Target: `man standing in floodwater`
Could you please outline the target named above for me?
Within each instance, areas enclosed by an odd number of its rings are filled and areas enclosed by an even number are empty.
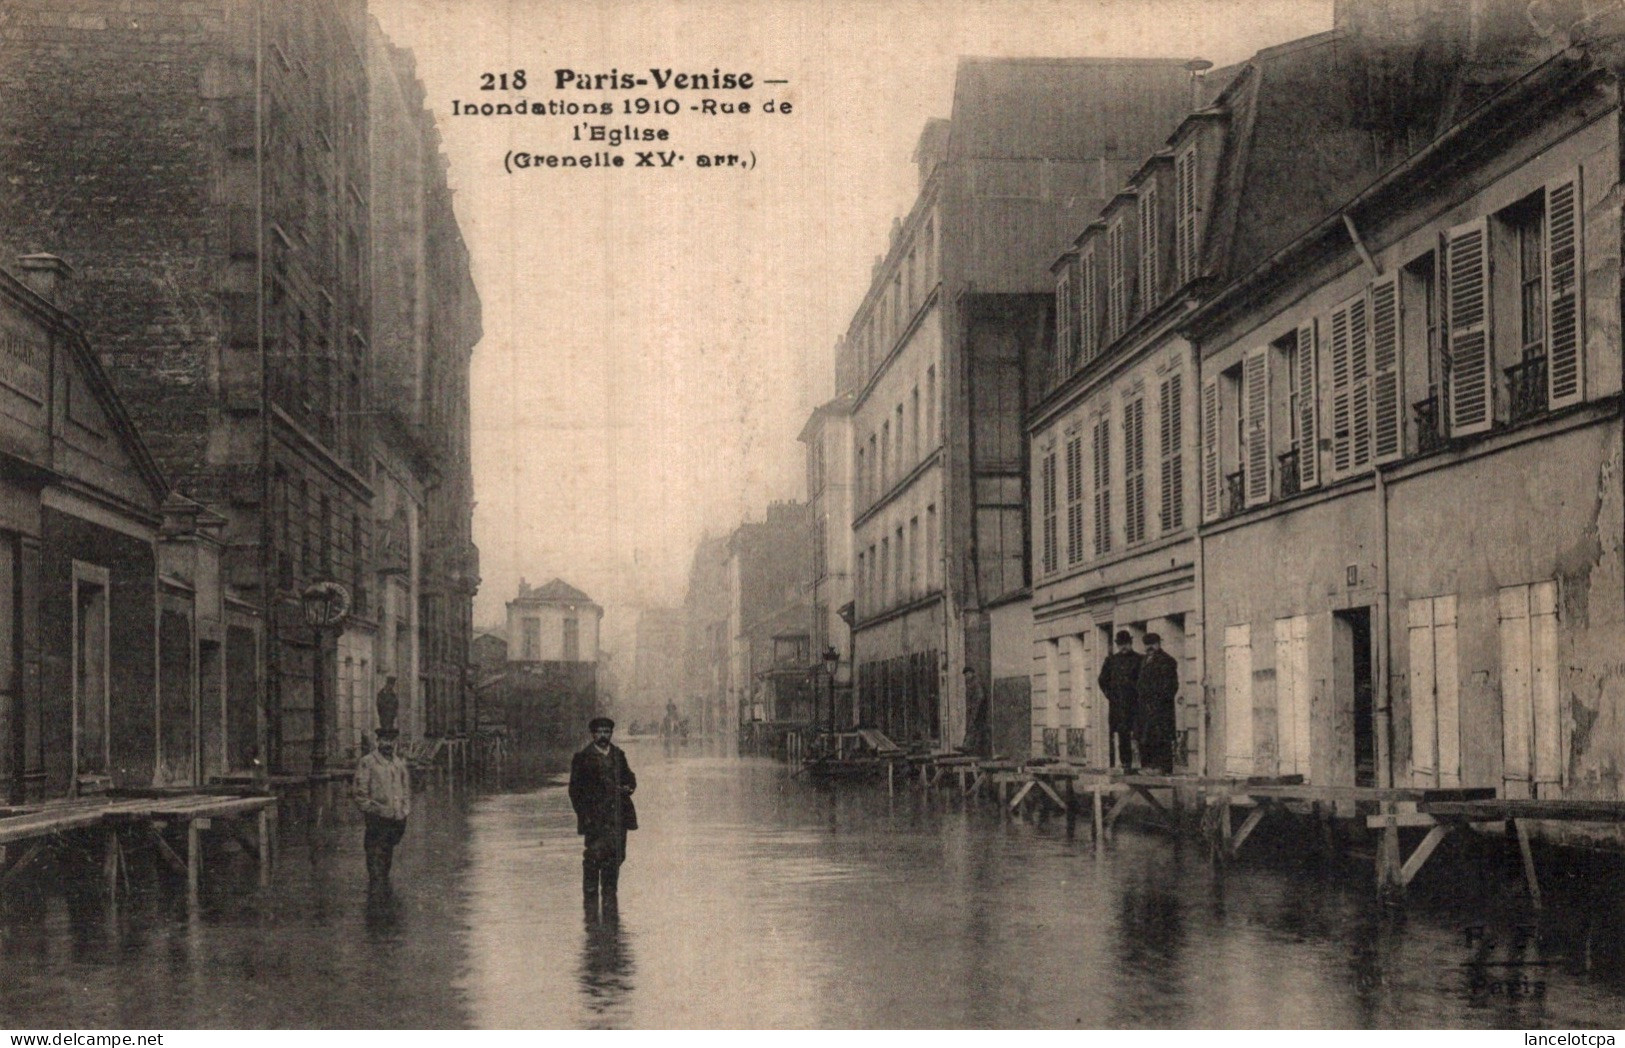
[[[365,819],[364,847],[368,877],[369,896],[388,892],[393,851],[403,836],[411,806],[410,772],[405,760],[396,755],[395,748],[398,733],[393,727],[381,728],[376,731],[376,748],[361,758],[357,765],[353,783],[354,798]]]
[[[618,874],[625,857],[626,833],[637,828],[637,819],[631,796],[636,788],[636,778],[628,764],[625,753],[611,742],[615,722],[607,717],[595,717],[588,724],[593,741],[573,756],[568,793],[578,821],[578,834],[585,836],[583,859],[583,903],[589,916],[597,914],[601,899],[605,916],[613,915],[618,905]]]
[[[1118,649],[1104,660],[1098,678],[1099,686],[1108,703],[1109,742],[1114,745],[1112,766],[1127,769],[1135,763],[1133,743],[1138,697],[1138,680],[1143,658],[1133,650],[1131,633],[1120,629],[1114,637]]]

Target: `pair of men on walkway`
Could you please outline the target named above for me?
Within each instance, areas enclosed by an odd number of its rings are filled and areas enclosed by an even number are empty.
[[[1179,686],[1179,671],[1177,661],[1161,649],[1159,634],[1149,632],[1144,635],[1145,654],[1134,652],[1132,635],[1124,629],[1115,634],[1117,650],[1104,660],[1097,682],[1107,699],[1110,739],[1114,749],[1113,766],[1167,773],[1172,770],[1175,727],[1175,703]]]

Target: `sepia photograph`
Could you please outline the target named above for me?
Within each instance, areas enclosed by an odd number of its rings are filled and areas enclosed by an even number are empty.
[[[455,1031],[1040,1030],[1208,1031],[1517,1031],[1517,1044],[1611,1045],[1625,1022],[1625,109],[1625,0],[0,0],[0,1027],[14,1044],[150,1047],[191,1031]]]

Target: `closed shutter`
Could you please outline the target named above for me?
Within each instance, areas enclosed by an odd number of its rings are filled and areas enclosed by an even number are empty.
[[[1489,264],[1486,221],[1481,219],[1453,228],[1448,235],[1447,277],[1448,309],[1448,424],[1451,437],[1489,430],[1493,420],[1493,358],[1488,304]]]
[[[1554,409],[1578,402],[1583,398],[1584,387],[1580,286],[1583,270],[1579,174],[1574,178],[1549,185],[1546,192],[1546,279],[1549,358],[1549,406]]]
[[[1097,307],[1098,276],[1094,250],[1092,244],[1081,256],[1079,262],[1079,276],[1076,289],[1078,334],[1079,338],[1079,363],[1085,363],[1094,357],[1098,349],[1099,337],[1099,323]]]
[[[1176,159],[1175,181],[1176,185],[1176,214],[1175,223],[1177,279],[1180,287],[1197,277],[1198,248],[1196,231],[1197,219],[1196,196],[1196,148],[1193,144]]]
[[[1163,381],[1160,387],[1159,433],[1160,437],[1160,523],[1162,533],[1167,534],[1183,526],[1183,458],[1181,445],[1183,434],[1182,403],[1182,377],[1175,373]]]
[[[1202,513],[1204,521],[1219,517],[1220,498],[1219,442],[1218,425],[1218,388],[1217,379],[1211,378],[1203,382],[1201,398],[1201,427]]]
[[[1120,335],[1126,326],[1128,293],[1126,265],[1127,257],[1123,219],[1120,215],[1110,226],[1107,235],[1107,259],[1106,270],[1107,292],[1107,333],[1104,341],[1108,345]]]
[[[1270,476],[1268,356],[1266,348],[1262,347],[1250,352],[1244,359],[1243,378],[1243,399],[1245,406],[1245,447],[1244,462],[1245,505],[1250,507],[1268,502],[1270,497]]]
[[[1156,187],[1153,182],[1142,188],[1138,199],[1139,239],[1139,281],[1138,285],[1139,313],[1147,312],[1156,306],[1159,300],[1160,280],[1159,266],[1160,256],[1160,231],[1158,223],[1158,203]]]
[[[1399,309],[1399,298],[1396,278],[1390,276],[1373,284],[1370,291],[1371,328],[1370,332],[1371,352],[1372,452],[1375,462],[1385,462],[1401,457],[1403,421]]]
[[[1307,616],[1300,615],[1291,619],[1291,638],[1290,661],[1292,666],[1293,688],[1292,696],[1294,735],[1295,773],[1301,775],[1306,783],[1312,780],[1312,699],[1308,641],[1309,621]]]
[[[1504,796],[1522,798],[1530,797],[1530,737],[1533,719],[1532,704],[1531,658],[1528,612],[1528,586],[1515,586],[1501,589],[1498,595],[1503,753]]]
[[[1539,794],[1541,786],[1560,783],[1563,776],[1561,736],[1561,709],[1558,672],[1557,639],[1557,586],[1553,580],[1531,584],[1529,604],[1531,644],[1531,693],[1533,720],[1533,780]]]
[[[1109,418],[1103,417],[1094,426],[1094,537],[1093,550],[1098,557],[1111,549],[1110,474],[1110,437]]]
[[[1334,478],[1345,474],[1352,466],[1350,373],[1349,307],[1345,305],[1332,310],[1330,321],[1332,462],[1332,474]]]
[[[1225,683],[1225,738],[1226,772],[1231,775],[1245,777],[1254,775],[1253,731],[1252,660],[1249,624],[1227,625],[1224,632]]]
[[[1297,351],[1295,363],[1297,369],[1299,394],[1298,411],[1299,442],[1298,453],[1300,489],[1307,489],[1318,485],[1319,474],[1318,423],[1318,369],[1316,327],[1314,321],[1299,326],[1297,334]]]
[[[1363,294],[1348,304],[1350,418],[1352,467],[1357,470],[1370,464],[1372,447],[1371,388],[1371,348],[1368,301]]]
[[[1145,536],[1146,515],[1144,463],[1145,459],[1144,420],[1144,399],[1136,399],[1124,405],[1124,429],[1125,541],[1130,544],[1142,541]]]
[[[1067,564],[1077,564],[1084,558],[1084,499],[1081,436],[1071,436],[1066,446],[1067,514]]]
[[[1412,786],[1453,788],[1460,785],[1459,695],[1456,630],[1456,598],[1452,596],[1412,599],[1408,604],[1408,630]]]

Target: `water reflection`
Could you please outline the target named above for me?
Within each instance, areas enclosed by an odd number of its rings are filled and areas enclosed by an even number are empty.
[[[608,1028],[617,1026],[626,1000],[634,985],[631,977],[635,970],[628,932],[615,911],[602,914],[587,914],[578,976],[586,1011],[591,1020],[588,1025],[594,1028]]]

